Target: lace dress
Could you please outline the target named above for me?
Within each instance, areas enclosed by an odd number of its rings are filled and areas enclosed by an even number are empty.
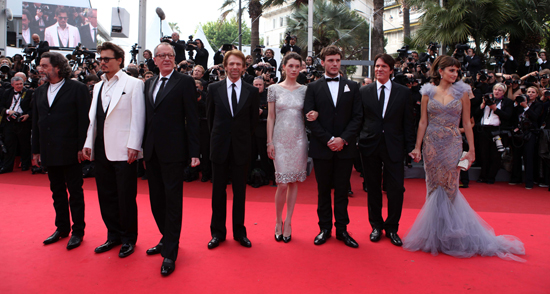
[[[455,98],[445,105],[434,99],[436,88],[433,84],[425,84],[421,90],[421,94],[430,97],[427,107],[428,117],[428,124],[423,141],[423,157],[426,176],[427,194],[426,201],[409,232],[404,239],[404,249],[411,251],[421,250],[436,255],[440,252],[457,257],[467,258],[478,254],[482,256],[497,256],[501,258],[519,261],[525,261],[514,254],[526,254],[523,244],[517,237],[506,235],[496,236],[493,230],[470,206],[459,190],[459,173],[457,166],[462,154],[462,141],[459,127],[462,111],[461,97],[468,90],[469,86],[462,82],[457,82],[451,88],[449,93]]]
[[[303,110],[306,88],[306,86],[301,86],[294,91],[290,91],[279,85],[273,85],[268,88],[268,102],[274,102],[276,115],[273,134],[273,141],[275,152],[274,164],[275,168],[275,179],[277,183],[290,183],[299,181],[303,182],[306,178],[307,159],[308,143],[305,128]]]

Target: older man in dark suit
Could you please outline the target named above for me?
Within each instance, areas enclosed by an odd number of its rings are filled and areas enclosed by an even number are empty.
[[[376,82],[360,88],[364,116],[359,141],[359,148],[362,159],[364,176],[368,192],[368,203],[369,221],[373,230],[370,236],[372,242],[380,241],[382,229],[386,231],[386,235],[394,245],[401,246],[402,242],[397,233],[403,205],[404,183],[404,165],[405,149],[409,154],[414,149],[415,139],[414,127],[413,104],[410,90],[406,87],[389,80],[394,67],[394,59],[388,54],[379,54],[374,58]],[[382,216],[382,177],[387,188],[388,208],[388,216],[385,221]]]
[[[243,53],[235,49],[225,53],[223,62],[228,78],[210,85],[208,89],[207,106],[207,118],[211,134],[211,156],[213,176],[212,201],[212,217],[210,226],[212,238],[208,245],[209,250],[215,248],[225,240],[227,232],[226,227],[227,183],[231,174],[233,197],[233,238],[245,247],[252,247],[244,225],[245,211],[246,182],[252,147],[252,137],[259,118],[259,90],[253,86],[243,82],[241,77],[245,69],[246,60]]]
[[[194,80],[190,76],[184,75],[174,70],[175,53],[173,47],[168,43],[160,43],[154,50],[155,55],[154,62],[160,71],[159,75],[147,80],[145,86],[146,122],[143,143],[144,158],[149,185],[151,208],[162,238],[158,244],[146,251],[150,255],[160,253],[164,258],[161,268],[161,274],[165,276],[170,275],[174,270],[177,257],[182,224],[182,206],[184,171],[190,158],[192,167],[200,165],[199,120],[195,95],[196,91]]]
[[[70,79],[71,69],[66,58],[59,53],[47,52],[42,55],[40,70],[47,82],[35,91],[33,105],[32,150],[35,163],[42,162],[42,165],[47,167],[56,215],[55,223],[57,230],[45,240],[43,244],[50,244],[56,242],[61,238],[67,237],[71,229],[69,211],[73,221],[72,234],[67,246],[69,250],[77,247],[81,244],[84,233],[85,224],[84,219],[84,203],[82,171],[79,163],[85,159],[82,152],[89,122],[88,115],[91,100],[87,85]],[[67,189],[71,195],[68,200]]]

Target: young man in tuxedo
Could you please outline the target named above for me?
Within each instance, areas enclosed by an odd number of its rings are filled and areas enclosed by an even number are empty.
[[[146,121],[143,142],[143,149],[149,188],[151,208],[162,238],[157,245],[147,250],[146,254],[151,255],[160,253],[164,258],[161,268],[161,274],[165,276],[170,275],[175,269],[175,262],[177,257],[182,224],[182,210],[184,171],[190,160],[192,168],[200,164],[199,121],[195,94],[196,90],[193,78],[175,71],[175,51],[169,43],[160,43],[154,50],[154,61],[161,74],[146,81],[145,86]]]
[[[359,131],[362,118],[361,102],[357,83],[348,80],[339,74],[343,54],[338,47],[330,45],[321,51],[321,62],[325,70],[324,77],[308,85],[303,109],[306,114],[313,110],[319,113],[317,120],[313,121],[306,120],[306,124],[311,131],[311,136],[309,148],[309,156],[313,158],[318,191],[318,205],[317,212],[319,220],[320,233],[314,238],[314,245],[323,245],[331,235],[332,227],[332,220],[331,189],[334,189],[334,215],[336,231],[336,238],[343,241],[348,247],[357,248],[358,244],[349,234],[347,230],[349,219],[347,208],[349,184],[354,159],[357,151],[356,144],[356,136]]]
[[[110,250],[117,245],[122,244],[118,257],[126,257],[133,253],[138,234],[137,211],[137,159],[142,157],[141,148],[145,122],[145,103],[143,91],[144,86],[141,80],[131,77],[123,71],[125,50],[110,42],[105,42],[97,48],[101,56],[99,59],[102,72],[101,81],[94,86],[92,102],[89,113],[90,122],[83,151],[85,158],[89,160],[95,160],[95,175],[101,214],[108,231],[106,242],[95,249],[95,253],[102,253]]]
[[[212,239],[208,244],[209,249],[216,248],[221,242],[225,241],[227,232],[226,226],[227,186],[230,173],[233,193],[233,238],[245,247],[251,247],[244,224],[246,188],[246,182],[251,154],[253,134],[259,119],[259,90],[251,85],[243,82],[241,77],[246,68],[245,54],[235,49],[225,53],[223,63],[225,69],[227,73],[227,78],[208,86],[207,107],[207,119],[211,134],[211,148],[210,159],[212,163],[212,217],[210,226]]]
[[[376,81],[360,89],[363,108],[363,118],[359,141],[359,145],[363,166],[363,170],[368,196],[368,203],[369,221],[373,229],[369,239],[373,242],[379,242],[383,229],[393,245],[401,246],[402,242],[397,233],[403,205],[404,183],[404,165],[405,149],[409,154],[414,149],[415,141],[413,107],[410,89],[390,80],[395,61],[389,54],[378,54],[375,58],[375,73]],[[382,178],[387,189],[388,207],[388,216],[385,221],[382,216]]]
[[[88,112],[90,105],[90,95],[86,85],[70,79],[71,69],[67,60],[63,55],[53,52],[43,53],[40,63],[40,71],[47,82],[36,90],[33,97],[32,153],[35,164],[47,167],[56,215],[55,224],[57,228],[55,232],[45,240],[43,244],[51,244],[67,236],[71,232],[70,215],[73,221],[72,234],[67,246],[69,250],[77,247],[81,244],[84,233],[85,224],[84,219],[84,203],[82,170],[80,162],[85,160],[82,151],[89,123]],[[68,200],[67,189],[70,195]]]

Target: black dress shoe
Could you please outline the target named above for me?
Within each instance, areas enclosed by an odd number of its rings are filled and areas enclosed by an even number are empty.
[[[244,247],[250,248],[252,245],[251,246],[251,241],[245,236],[241,236],[243,237],[234,237],[234,240],[238,241],[240,244],[241,245]]]
[[[70,250],[76,248],[80,246],[82,242],[82,237],[77,236],[73,235],[72,235],[69,240],[69,241],[67,245],[67,250]]]
[[[398,246],[403,246],[402,241],[398,235],[397,233],[393,232],[386,232],[386,237],[390,238],[392,244]]]
[[[29,167],[25,167],[27,166],[23,167],[20,169],[23,171],[28,171],[29,169]]]
[[[202,176],[201,178],[201,182],[205,182],[210,181],[211,177],[207,176]]]
[[[0,168],[0,174],[2,174],[12,172],[12,170],[4,168]]]
[[[336,234],[336,239],[339,240],[343,241],[347,247],[348,246],[354,248],[358,248],[358,243],[349,235],[347,231],[344,231],[344,232]]]
[[[164,276],[169,276],[175,269],[175,261],[172,260],[168,258],[164,258],[161,268],[161,275]]]
[[[53,234],[43,241],[44,244],[46,245],[54,243],[63,238],[67,237],[70,234],[68,233],[64,233],[56,230]]]
[[[326,229],[322,229],[319,234],[315,237],[314,242],[315,245],[320,245],[324,244],[331,235],[331,234],[330,230]]]
[[[485,183],[488,181],[482,178],[480,178],[475,182],[481,183]]]
[[[381,235],[382,233],[380,229],[374,228],[370,235],[370,240],[373,242],[377,242],[381,239]]]
[[[106,252],[110,250],[116,246],[121,244],[121,242],[119,241],[107,240],[105,243],[95,248],[95,253],[101,253]]]
[[[224,240],[221,239],[217,237],[213,237],[209,243],[208,244],[208,249],[213,249],[219,246],[220,243],[224,241]]]
[[[289,243],[291,240],[291,235],[290,235],[287,237],[283,236],[283,242],[285,243]]]
[[[122,245],[119,253],[119,257],[123,258],[128,256],[132,254],[134,251],[134,245],[130,243],[126,243]]]
[[[275,235],[275,240],[278,242],[283,241],[283,236],[282,234],[280,235],[275,234],[274,237]]]
[[[158,243],[157,245],[153,247],[146,250],[146,254],[149,255],[151,255],[160,254],[162,250],[163,246],[163,244],[162,243]]]

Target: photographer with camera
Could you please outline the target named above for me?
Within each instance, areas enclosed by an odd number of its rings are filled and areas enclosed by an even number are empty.
[[[466,69],[466,70],[470,72],[470,75],[475,76],[480,71],[481,67],[481,58],[475,54],[475,52],[473,48],[469,48],[466,50],[467,54],[464,58],[464,65]]]
[[[195,64],[203,66],[203,68],[207,68],[208,59],[209,55],[208,51],[205,49],[202,40],[198,39],[195,39],[195,42],[191,41],[192,37],[193,36],[189,36],[190,40],[187,43],[187,49],[189,52],[189,58],[194,60]],[[193,55],[192,50],[196,50],[195,58],[192,58]]]
[[[32,54],[31,60],[34,59],[37,66],[40,64],[40,59],[43,53],[48,52],[49,52],[50,48],[49,47],[49,43],[46,41],[41,41],[39,35],[37,34],[33,34],[32,36],[33,42],[33,46],[27,46],[27,51],[28,49],[30,54],[31,52]]]
[[[263,60],[263,62],[268,63],[274,68],[277,68],[277,63],[275,59],[273,58],[274,56],[274,51],[271,49],[266,49],[265,52]]]
[[[535,156],[537,156],[537,141],[539,126],[539,119],[542,114],[543,109],[543,105],[540,99],[541,93],[537,87],[531,86],[527,89],[527,94],[516,97],[514,113],[514,123],[515,127],[512,133],[512,142],[511,146],[513,157],[512,172],[509,184],[513,186],[522,182],[522,158],[525,171],[525,176],[524,180],[526,189],[532,189],[534,184],[534,176],[538,174],[538,165],[535,165]]]
[[[0,74],[2,83],[8,85],[9,88],[9,82],[14,75],[16,73],[11,69],[12,67],[12,63],[9,59],[4,57],[5,58],[0,58]]]
[[[174,47],[176,54],[175,61],[178,65],[181,61],[186,60],[185,50],[186,48],[186,42],[182,40],[180,40],[180,36],[178,32],[174,32],[171,34],[171,38],[170,36],[161,37],[160,42],[166,42],[170,44]]]
[[[144,56],[145,61],[144,61],[147,66],[148,70],[153,72],[154,74],[158,74],[159,72],[159,70],[154,61],[152,57],[152,53],[149,49],[145,49],[143,53],[143,58]]]
[[[4,143],[8,152],[6,154],[0,168],[0,174],[11,172],[13,168],[18,146],[21,156],[21,167],[23,171],[29,170],[31,166],[31,133],[32,123],[29,118],[31,110],[31,104],[33,91],[24,88],[24,79],[18,76],[11,78],[11,85],[13,88],[5,92],[0,103],[0,111],[1,121],[3,128]]]
[[[214,65],[218,65],[223,63],[223,59],[226,52],[230,51],[237,48],[234,45],[230,44],[223,44],[215,54],[213,58],[214,60]],[[247,64],[248,66],[248,62],[247,60]],[[256,52],[256,50],[253,51]]]
[[[420,57],[419,62],[429,62],[430,64],[434,62],[437,56],[437,50],[442,46],[436,42],[431,42],[428,44],[427,53],[422,53]]]
[[[481,173],[477,182],[483,183],[494,184],[496,175],[501,165],[501,153],[505,150],[504,145],[507,145],[507,137],[501,138],[501,131],[511,130],[513,125],[513,120],[514,102],[504,96],[507,90],[506,84],[498,83],[494,85],[492,94],[484,94],[482,103],[476,111],[476,116],[480,117],[479,124],[481,132],[479,138],[480,154],[479,158],[482,159],[481,166]]]
[[[288,52],[295,52],[298,54],[302,53],[301,52],[301,48],[296,45],[297,37],[298,36],[293,35],[292,37],[289,32],[286,33],[285,43],[281,49],[281,55],[284,56]],[[276,64],[272,66],[276,67]],[[271,55],[274,56],[274,54]],[[267,54],[267,49],[266,52]]]
[[[550,64],[547,59],[546,51],[542,49],[538,55],[540,57],[538,58],[539,70],[548,69],[550,69]]]

